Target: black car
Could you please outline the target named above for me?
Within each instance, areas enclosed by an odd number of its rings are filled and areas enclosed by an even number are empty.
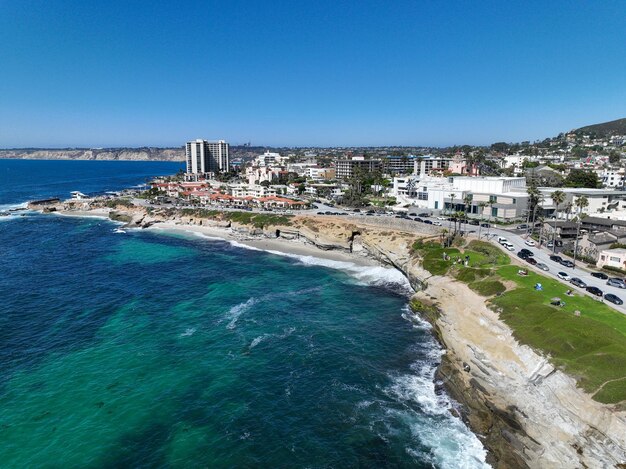
[[[527,253],[522,250],[517,253],[517,256],[522,259],[526,259],[530,257]]]
[[[609,293],[604,295],[604,299],[608,301],[617,305],[621,305],[624,303],[623,302],[620,298],[613,294],[612,294]]]
[[[469,224],[475,226],[479,226],[479,221],[475,220],[471,220],[470,219]]]
[[[588,286],[587,288],[586,286],[586,291],[596,296],[602,297],[603,296],[603,292],[599,288],[592,286]]]
[[[528,227],[528,225],[526,224],[521,224],[517,226],[517,229],[527,229]]]
[[[479,225],[482,227],[485,228],[490,228],[490,224],[488,223],[483,223]]]
[[[523,248],[519,251],[523,253],[524,253],[529,257],[535,256],[533,255],[535,254],[531,251],[525,248]]]
[[[560,262],[563,266],[571,268],[572,267],[574,267],[574,263],[572,261],[566,260],[561,260]]]
[[[527,262],[532,265],[536,265],[537,263],[537,261],[532,257],[527,257],[525,258],[526,262]]]
[[[556,255],[552,255],[551,257],[550,255],[550,260],[554,261],[555,262],[561,263],[563,259],[562,258],[561,256]]]
[[[423,222],[426,224],[432,225],[434,223],[430,220],[424,220]]]
[[[602,272],[593,272],[592,271],[591,276],[604,280],[606,280],[609,278],[608,275]]]
[[[415,216],[414,221],[420,222],[424,222],[423,221],[421,218],[417,217],[416,218]]]
[[[430,215],[430,214],[425,212],[423,213],[418,213],[418,216],[421,217],[429,217]]]
[[[570,279],[570,283],[571,283],[576,286],[582,288],[586,288],[587,286],[587,284],[579,278],[575,277]]]

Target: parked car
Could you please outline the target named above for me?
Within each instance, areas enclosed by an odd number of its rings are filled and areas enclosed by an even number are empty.
[[[571,283],[576,286],[582,288],[586,288],[587,286],[587,284],[579,278],[575,277],[570,279],[570,283]]]
[[[430,214],[425,212],[423,213],[418,213],[419,218],[420,217],[425,217],[423,218],[430,217]]]
[[[592,286],[588,286],[586,289],[586,291],[596,296],[602,297],[603,296],[603,292],[599,288]]]
[[[475,226],[479,226],[479,221],[475,220],[471,220],[470,219],[469,224]]]
[[[422,221],[426,224],[433,225],[433,222],[431,220],[425,219],[427,220]]]
[[[515,249],[514,245],[510,243],[506,242],[507,243],[503,243],[503,246],[509,251],[514,251]]]
[[[534,246],[536,245],[535,241],[534,241],[531,239],[527,239],[525,242],[526,245],[530,246]]]
[[[498,239],[497,239],[499,244],[503,245],[507,243],[508,242],[507,238],[503,237],[498,237]]]
[[[525,253],[530,257],[534,256],[534,253],[531,251],[525,248],[523,248],[519,251]]]
[[[558,272],[557,277],[563,280],[568,281],[569,281],[571,277],[566,273],[564,272]]]
[[[619,278],[609,278],[607,281],[607,285],[608,285],[623,289],[626,289],[626,284],[623,279]]]
[[[415,216],[414,221],[420,222],[424,222],[423,221],[421,218],[417,217],[416,218]]]
[[[554,243],[551,241],[549,241],[546,245],[547,248],[551,248],[554,247]]]
[[[517,254],[518,257],[522,259],[527,259],[529,257],[528,253],[521,251],[520,250]]]
[[[609,278],[608,275],[602,272],[593,272],[592,271],[591,276],[601,279],[606,280]]]
[[[563,260],[559,263],[564,266],[569,268],[574,267],[574,263],[571,261],[567,260]]]
[[[479,225],[482,227],[485,228],[490,228],[491,225],[488,223],[483,223]]]
[[[543,263],[537,263],[536,266],[537,267],[541,270],[545,271],[549,271],[549,267],[545,264]]]
[[[612,294],[609,293],[604,295],[604,299],[614,304],[618,305],[622,305],[624,303],[623,302],[620,298],[613,294]]]
[[[517,226],[517,229],[527,229],[528,227],[528,225],[526,224],[521,224]]]
[[[432,222],[432,224],[438,226],[442,226],[442,223],[440,221],[436,220]]]
[[[525,258],[526,262],[527,262],[532,265],[536,265],[537,263],[536,259],[535,259],[532,257],[527,257]]]
[[[563,261],[562,257],[561,257],[557,255],[552,255],[551,257],[550,255],[550,260],[554,261],[555,262],[561,263],[562,259]]]

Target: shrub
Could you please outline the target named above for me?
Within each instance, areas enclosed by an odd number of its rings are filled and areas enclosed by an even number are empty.
[[[607,271],[619,273],[623,275],[626,275],[626,270],[611,266],[603,266],[602,269]]]

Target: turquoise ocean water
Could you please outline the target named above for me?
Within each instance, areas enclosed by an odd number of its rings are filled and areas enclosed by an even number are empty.
[[[154,231],[120,231],[109,221],[17,212],[0,219],[0,461],[1,467],[409,467],[465,468],[484,467],[485,452],[478,439],[448,410],[454,405],[435,384],[433,374],[441,353],[426,324],[408,315],[406,282],[396,272],[380,268],[348,266],[330,261],[275,255],[200,236]],[[99,192],[140,184],[150,175],[174,173],[180,165],[166,163],[0,161],[0,207],[16,207],[31,197],[67,196],[70,191]]]

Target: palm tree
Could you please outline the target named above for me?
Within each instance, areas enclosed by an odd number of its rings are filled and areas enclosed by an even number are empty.
[[[450,201],[451,199],[450,205],[450,209],[449,214],[452,213],[454,206],[454,199],[456,198],[456,194],[454,193],[450,193],[449,195]],[[456,219],[455,221],[455,228],[456,226]],[[450,222],[450,228],[451,226],[451,220]]]
[[[488,218],[487,237],[489,236],[491,227],[491,218],[493,211],[493,209],[494,201],[490,199],[487,205],[489,207]]]
[[[480,216],[479,218],[481,222],[482,222],[482,216],[484,212],[484,209],[487,205],[487,203],[483,201],[481,203],[480,201],[478,205],[479,207]],[[482,223],[480,223],[479,224],[479,233],[478,237],[480,240],[481,235]]]
[[[555,252],[556,244],[556,222],[558,219],[558,213],[559,205],[565,201],[566,195],[563,191],[559,190],[555,190],[551,195],[551,199],[555,205],[555,210],[556,216],[554,225],[553,236],[553,253]]]
[[[538,197],[540,193],[534,184],[527,187],[528,199],[527,218],[526,223],[527,227],[526,232],[526,238],[529,234],[529,230],[531,214],[536,206],[538,201]]]
[[[577,230],[573,259],[573,270],[575,267],[576,259],[577,255],[578,245],[580,229],[582,222],[582,221],[587,215],[584,213],[580,213],[579,211],[577,222]],[[588,200],[587,203],[588,205]]]
[[[543,240],[543,234],[544,224],[545,220],[543,216],[541,216],[537,219],[540,223],[539,243],[539,249],[541,248]]]
[[[569,217],[570,217],[573,206],[574,205],[570,202],[569,202],[565,205],[564,210],[564,211],[566,215],[566,221],[569,221]]]
[[[583,195],[577,198],[575,204],[578,209],[578,214],[580,215],[583,210],[589,205],[588,197]]]
[[[465,209],[464,216],[466,227],[465,226],[467,232],[467,230],[468,212],[471,206],[472,200],[472,195],[468,194],[466,194],[463,200]]]

